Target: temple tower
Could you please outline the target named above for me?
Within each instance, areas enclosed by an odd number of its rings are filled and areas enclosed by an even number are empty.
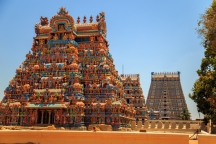
[[[136,117],[136,121],[140,121],[139,120],[144,122],[147,118],[147,108],[145,104],[145,100],[144,96],[140,83],[140,75],[138,74],[121,74],[121,79],[123,84],[125,95],[124,97],[129,105],[131,105],[135,108],[136,112],[135,119]]]
[[[152,72],[151,75],[151,83],[147,99],[147,105],[149,112],[150,119],[180,119],[180,114],[183,108],[187,109],[187,105],[185,100],[180,81],[180,72],[174,72],[156,73]]]
[[[20,67],[16,69],[16,74],[9,83],[4,92],[4,97],[0,105],[0,124],[7,125],[15,124],[22,125],[46,125],[52,124],[64,126],[80,126],[94,124],[104,124],[111,125],[116,128],[128,125],[134,120],[135,112],[133,106],[128,105],[123,97],[124,93],[123,85],[113,62],[114,61],[109,51],[109,45],[106,36],[107,31],[106,28],[105,13],[103,12],[96,16],[96,20],[94,23],[92,15],[88,23],[85,15],[82,23],[78,16],[76,23],[71,15],[69,15],[65,8],[60,8],[59,12],[50,19],[50,23],[47,17],[40,17],[40,23],[35,24],[35,31],[36,35],[34,38],[31,50],[27,53],[26,58],[23,62]]]

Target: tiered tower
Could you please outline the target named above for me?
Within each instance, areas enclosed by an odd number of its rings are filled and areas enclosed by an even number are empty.
[[[180,80],[180,72],[176,72],[156,73],[152,72],[151,75],[151,83],[148,95],[147,102],[147,106],[149,110],[149,115],[151,119],[159,119],[157,118],[166,119],[180,119],[180,114],[183,108],[187,108],[186,102],[184,96],[181,85]]]
[[[140,75],[138,74],[123,74],[122,73],[121,78],[125,92],[125,98],[128,104],[133,106],[134,107],[136,111],[136,116],[135,114],[136,121],[143,121],[143,123],[146,119],[147,121],[148,113],[145,103],[145,100],[142,89],[140,85]]]
[[[96,22],[93,22],[93,17],[91,16],[88,24],[85,15],[81,24],[79,16],[75,25],[73,17],[69,15],[65,8],[61,8],[57,15],[52,17],[49,23],[47,18],[40,17],[41,22],[35,25],[35,30],[36,36],[33,43],[31,51],[26,55],[26,59],[16,71],[15,77],[11,80],[9,85],[5,90],[5,95],[0,105],[0,123],[6,125],[13,124],[25,125],[50,124],[70,126],[77,126],[93,124],[107,124],[116,127],[129,124],[134,119],[135,111],[133,107],[127,104],[123,97],[124,91],[122,83],[113,63],[113,58],[109,52],[108,43],[106,39],[106,25],[104,12],[100,13],[96,18]]]

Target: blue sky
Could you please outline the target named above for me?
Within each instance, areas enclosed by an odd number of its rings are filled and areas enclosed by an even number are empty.
[[[129,1],[121,0],[111,1],[91,0],[93,1],[85,0],[80,1],[70,0],[67,1],[63,0],[59,1],[55,0],[49,1],[41,1],[43,0],[31,1],[26,0],[20,1],[1,0],[0,4],[0,64],[1,68],[0,73],[0,100],[4,95],[4,90],[8,84],[10,79],[15,75],[15,70],[25,59],[25,55],[30,51],[35,34],[34,29],[35,23],[40,22],[40,16],[45,16],[50,18],[56,14],[60,7],[65,7],[73,17],[75,21],[79,15],[82,21],[84,15],[88,18],[92,15],[95,22],[96,15],[103,11],[105,12],[107,25],[107,38],[109,42],[110,51],[114,59],[114,63],[120,75],[122,72],[122,65],[124,65],[124,74],[134,74],[139,73],[141,77],[141,84],[146,99],[149,91],[151,76],[151,72],[172,72],[181,71],[181,81],[183,90],[188,107],[193,119],[198,118],[196,104],[187,96],[191,91],[193,84],[198,77],[196,71],[200,66],[201,60],[204,55],[204,50],[201,44],[201,40],[196,32],[197,22],[200,16],[211,4],[211,0],[137,0]]]

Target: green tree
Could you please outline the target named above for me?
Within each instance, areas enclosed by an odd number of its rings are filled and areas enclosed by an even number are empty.
[[[183,108],[182,112],[180,114],[180,118],[183,120],[190,120],[191,116],[190,112],[187,110],[189,109]]]
[[[192,89],[192,93],[188,96],[197,104],[198,112],[202,112],[204,115],[204,121],[207,123],[211,118],[213,122],[216,122],[216,102],[215,104],[216,98],[216,0],[213,0],[211,6],[207,9],[205,13],[201,15],[200,20],[198,23],[198,30],[197,28],[198,33],[202,39],[202,43],[205,50],[204,54],[204,58],[202,59],[200,69],[196,70],[199,77],[194,84],[193,88]]]

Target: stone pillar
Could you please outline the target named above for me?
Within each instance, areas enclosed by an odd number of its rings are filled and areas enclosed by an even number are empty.
[[[142,127],[142,121],[138,121],[137,127],[139,131]]]
[[[51,115],[51,111],[50,110],[48,111],[49,115],[48,124],[50,124]]]
[[[41,110],[41,116],[42,114],[41,119],[41,124],[43,124],[43,120],[44,110]]]
[[[154,121],[152,121],[151,124],[150,128],[154,129],[156,125]]]
[[[190,129],[190,123],[188,121],[186,124],[186,129]]]
[[[54,125],[55,123],[55,122],[57,110],[54,110],[53,114],[54,120]]]
[[[136,126],[136,122],[134,121],[132,121],[131,125],[131,129],[134,130],[135,130]]]
[[[63,119],[62,114],[62,108],[60,111],[60,124],[64,123],[63,122],[62,117]]]
[[[144,128],[148,128],[147,129],[149,128],[149,123],[150,122],[146,121],[144,123]]]
[[[37,124],[38,118],[38,110],[35,110],[35,124]]]
[[[164,127],[164,129],[169,129],[169,122],[165,122]]]
[[[163,123],[162,122],[158,122],[157,127],[157,129],[162,129]]]

